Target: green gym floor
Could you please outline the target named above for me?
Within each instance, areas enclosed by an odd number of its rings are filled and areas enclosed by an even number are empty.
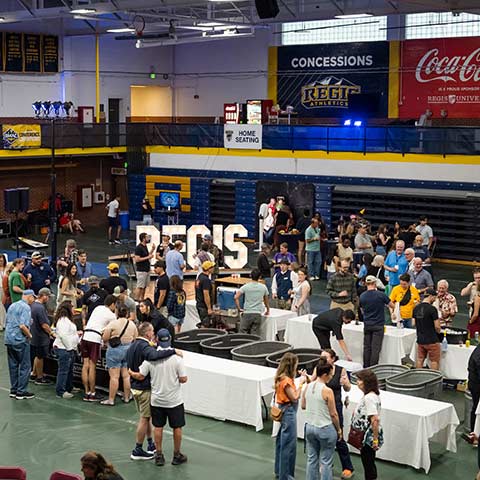
[[[99,451],[111,461],[125,480],[162,478],[166,479],[230,479],[235,480],[246,479],[273,480],[274,441],[271,437],[271,424],[268,420],[263,431],[256,433],[253,427],[189,415],[184,432],[183,450],[190,460],[186,465],[157,467],[151,462],[134,462],[128,459],[134,443],[137,415],[133,404],[118,404],[114,408],[83,402],[79,393],[73,400],[57,399],[53,387],[31,385],[31,390],[37,395],[35,399],[19,401],[8,398],[9,386],[7,360],[2,334],[0,334],[0,368],[3,373],[0,378],[0,465],[20,465],[27,469],[27,479],[47,480],[52,471],[60,469],[80,474],[80,458],[87,449]],[[464,442],[460,437],[464,424],[458,428],[457,453],[443,452],[435,444],[431,444],[432,464],[429,477],[441,480],[473,480],[477,471],[477,450]],[[460,311],[454,323],[458,326],[464,326],[467,320],[465,301],[459,297],[459,291],[471,278],[471,269],[467,267],[435,265],[434,272],[436,279],[445,278],[450,281],[450,291],[458,297]],[[91,231],[86,235],[76,237],[79,247],[88,249],[91,261],[104,262],[112,250],[121,254],[121,247],[110,247],[100,232]],[[378,461],[379,479],[405,480],[425,478],[425,473],[406,466]],[[327,301],[324,291],[324,282],[315,282],[312,298],[313,312],[326,309]],[[463,393],[444,391],[442,400],[454,403],[460,422],[464,419]],[[305,461],[302,442],[298,442],[296,478],[305,478]],[[164,450],[167,460],[172,456],[172,434],[167,430],[164,440]],[[359,456],[353,454],[353,461],[356,472],[355,478],[364,478]],[[335,456],[335,479],[340,477],[339,460]],[[11,249],[11,241],[1,240],[0,248]],[[59,238],[60,251],[67,236]]]

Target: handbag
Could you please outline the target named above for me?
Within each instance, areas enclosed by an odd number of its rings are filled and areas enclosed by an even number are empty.
[[[352,426],[351,425],[350,429],[347,442],[349,444],[358,450],[360,450],[363,446],[364,439],[365,435],[365,432]]]
[[[276,396],[276,392],[273,398],[273,404],[270,408],[270,416],[273,421],[280,422],[283,416],[283,409],[280,408],[277,404],[275,400]]]
[[[122,331],[118,337],[113,337],[109,339],[109,346],[112,348],[116,348],[121,345],[121,339],[125,332],[128,326],[129,322],[129,320],[127,320],[125,325]]]

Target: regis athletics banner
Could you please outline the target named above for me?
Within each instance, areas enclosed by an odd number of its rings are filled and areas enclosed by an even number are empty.
[[[41,148],[41,127],[37,124],[13,124],[15,125],[4,124],[2,127],[3,148],[8,149]]]
[[[277,93],[278,102],[283,110],[290,104],[302,117],[339,117],[347,113],[353,96],[364,94],[376,99],[374,111],[369,112],[376,117],[387,117],[388,95],[388,82],[389,48],[388,42],[365,42],[360,43],[325,44],[315,45],[287,46],[278,48]]]
[[[480,114],[480,38],[476,37],[403,41],[401,56],[400,95],[399,118],[417,118],[429,107],[432,111],[434,117],[440,117],[441,110],[445,110],[450,118],[478,118]]]

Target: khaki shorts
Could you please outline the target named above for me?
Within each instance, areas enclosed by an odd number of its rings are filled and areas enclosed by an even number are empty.
[[[423,363],[428,356],[429,361],[436,362],[440,362],[441,356],[441,347],[440,343],[436,343],[432,344],[417,344],[417,360]]]
[[[330,309],[339,308],[340,308],[345,311],[346,310],[351,310],[355,311],[355,308],[353,303],[351,302],[343,303],[345,304],[338,303],[332,300],[330,304]]]
[[[150,280],[150,274],[149,272],[137,271],[136,274],[137,284],[137,288],[145,289],[148,285]]]
[[[150,418],[151,416],[150,400],[151,400],[151,390],[144,390],[144,391],[132,389],[132,392],[137,409],[141,417],[146,418]]]

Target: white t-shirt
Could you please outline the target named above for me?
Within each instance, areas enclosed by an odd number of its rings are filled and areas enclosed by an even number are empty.
[[[433,232],[432,228],[428,225],[419,225],[416,227],[416,231],[423,237],[423,246],[428,246],[429,242],[429,239],[433,237]]]
[[[116,320],[116,314],[107,307],[103,305],[98,305],[93,311],[87,323],[83,336],[83,340],[88,341],[95,343],[102,343],[102,338],[101,334],[105,328],[111,321]],[[95,330],[93,331],[85,331],[87,330]]]
[[[108,214],[107,212],[108,217],[115,218],[116,218],[117,214],[117,210],[119,209],[119,202],[115,199],[113,200],[107,204],[107,206]]]
[[[146,377],[150,373],[151,383],[151,405],[157,407],[172,408],[182,404],[183,400],[181,393],[181,385],[179,381],[179,377],[186,377],[186,371],[183,359],[180,356],[174,355],[165,359],[159,360],[153,362],[145,361],[140,365],[139,372]]]
[[[75,324],[66,317],[61,317],[58,321],[56,325],[56,337],[53,346],[61,349],[65,349],[69,351],[76,349],[79,342],[79,337],[77,333],[77,329]]]

